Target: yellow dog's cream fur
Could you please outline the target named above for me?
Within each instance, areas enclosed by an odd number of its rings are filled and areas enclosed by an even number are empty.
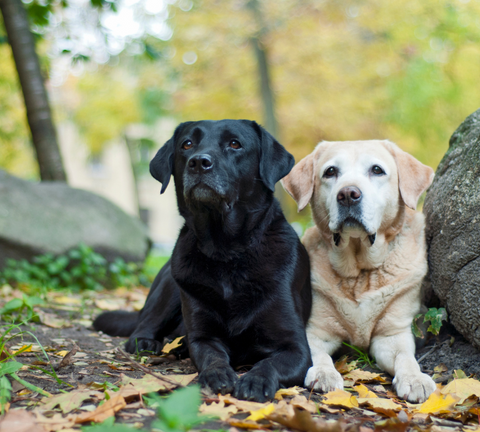
[[[343,377],[335,370],[331,356],[345,341],[370,351],[381,368],[395,377],[393,382],[398,395],[411,401],[422,402],[435,390],[435,384],[429,376],[421,372],[414,356],[415,346],[411,326],[412,320],[421,308],[421,283],[427,269],[423,214],[415,211],[418,199],[433,181],[433,171],[389,141],[357,141],[353,142],[321,142],[310,155],[299,162],[282,182],[285,189],[298,202],[299,212],[310,202],[315,226],[307,230],[303,239],[311,260],[313,296],[313,310],[306,332],[314,361],[305,378],[305,386],[325,391],[343,387]],[[361,207],[362,225],[343,227],[337,197],[342,187],[357,187],[362,193]],[[385,171],[385,175],[372,175],[372,166],[378,165]],[[339,171],[335,177],[327,177],[323,174],[331,166]],[[338,232],[341,240],[335,245],[333,232]],[[367,237],[376,234],[373,246]]]

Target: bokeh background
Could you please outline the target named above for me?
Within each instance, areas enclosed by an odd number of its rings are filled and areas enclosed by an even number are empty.
[[[28,10],[49,94],[69,184],[99,193],[145,221],[155,242],[171,248],[180,226],[172,189],[159,198],[160,185],[148,176],[148,161],[181,121],[200,119],[245,118],[264,124],[299,161],[320,141],[388,138],[426,164],[435,168],[448,147],[448,138],[465,117],[480,106],[480,0],[407,0],[386,2],[378,0],[84,0],[56,1],[28,0],[23,2]],[[40,178],[11,51],[0,25],[0,168],[23,178],[35,180]],[[293,200],[280,196],[289,220],[305,226],[310,218],[308,211],[298,215]]]

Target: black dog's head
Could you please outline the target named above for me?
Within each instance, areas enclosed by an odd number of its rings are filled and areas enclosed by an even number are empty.
[[[165,190],[173,173],[180,210],[185,204],[188,208],[204,206],[228,213],[237,202],[245,203],[258,195],[273,194],[276,182],[289,173],[294,164],[294,158],[266,131],[252,120],[220,120],[218,121],[200,121],[183,123],[178,126],[173,135],[158,152],[150,164],[150,171],[153,177],[162,183],[161,194]]]

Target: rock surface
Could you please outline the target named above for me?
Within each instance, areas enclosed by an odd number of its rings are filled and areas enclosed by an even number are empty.
[[[26,181],[10,175],[0,169],[0,269],[4,265],[7,258],[19,259],[24,258],[29,259],[36,255],[46,253],[61,254],[83,242],[110,260],[121,256],[125,261],[143,262],[150,247],[150,242],[145,229],[140,220],[128,215],[119,208],[105,199],[90,192],[72,188],[63,183],[53,182],[38,183]]]
[[[440,300],[446,307],[452,323],[458,331],[478,349],[480,349],[480,110],[477,110],[464,121],[451,137],[449,149],[439,165],[432,185],[427,193],[424,208],[427,224],[426,235],[429,258],[430,278],[433,290]]]

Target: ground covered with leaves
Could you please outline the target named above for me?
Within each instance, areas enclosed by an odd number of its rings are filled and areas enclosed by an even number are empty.
[[[336,366],[345,378],[345,390],[321,394],[299,387],[278,390],[274,401],[266,403],[242,401],[228,395],[216,395],[195,385],[198,375],[190,360],[175,358],[175,347],[183,341],[166,341],[163,356],[132,356],[122,352],[124,338],[113,338],[92,330],[92,318],[103,310],[125,309],[130,310],[142,308],[148,290],[142,288],[72,294],[62,291],[43,293],[43,300],[6,285],[0,289],[0,304],[3,323],[1,328],[0,397],[3,415],[0,421],[0,432],[26,431],[31,432],[83,430],[93,432],[112,432],[161,430],[167,432],[193,430],[276,430],[360,432],[425,430],[430,431],[480,430],[480,354],[449,326],[445,324],[440,335],[430,339],[417,355],[423,371],[431,375],[437,383],[438,390],[423,404],[411,404],[397,397],[391,386],[391,377],[377,369],[370,358],[353,350],[337,360]],[[27,322],[21,325],[9,324],[14,320]]]

